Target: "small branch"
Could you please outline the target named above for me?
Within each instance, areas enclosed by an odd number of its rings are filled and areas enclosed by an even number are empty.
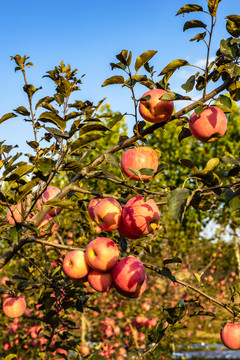
[[[179,279],[175,278],[174,278],[176,283],[177,283],[198,293],[209,300],[221,307],[223,308],[230,313],[235,317],[237,315],[228,305],[221,302],[209,295],[204,292],[200,289]],[[161,269],[160,267],[149,264],[144,263],[143,265],[147,268],[151,269],[152,270],[161,275]]]

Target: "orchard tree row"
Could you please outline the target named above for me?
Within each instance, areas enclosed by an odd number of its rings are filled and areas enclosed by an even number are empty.
[[[240,76],[240,15],[226,16],[226,32],[228,37],[222,40],[212,62],[211,46],[220,0],[207,0],[205,8],[196,4],[187,4],[178,10],[177,15],[184,15],[191,19],[184,23],[183,29],[198,32],[189,40],[206,49],[205,68],[197,67],[184,59],[172,60],[160,72],[152,64],[156,50],[148,50],[133,60],[131,51],[121,50],[111,68],[117,74],[105,80],[101,86],[119,85],[129,89],[129,99],[133,104],[133,114],[113,112],[104,99],[95,104],[87,100],[75,100],[82,83],[76,70],[62,62],[43,76],[55,84],[54,94],[40,98],[41,89],[28,82],[28,73],[33,65],[28,56],[11,56],[17,75],[22,75],[26,103],[1,117],[0,124],[16,117],[32,126],[33,138],[28,140],[29,152],[24,155],[16,150],[17,145],[0,144],[1,189],[0,193],[1,215],[1,254],[0,258],[3,343],[2,358],[11,359],[105,359],[123,360],[124,356],[134,359],[171,359],[171,344],[192,334],[187,329],[192,318],[199,317],[198,330],[210,323],[215,323],[219,340],[230,349],[240,349],[239,297],[240,253],[238,240],[240,197],[239,122]],[[183,85],[181,94],[175,92],[169,83],[178,70],[187,66],[194,71]],[[133,116],[135,120],[132,137],[127,135],[126,116]],[[135,90],[139,86],[144,88],[141,98],[136,98]],[[188,104],[176,112],[175,108],[178,101]],[[195,18],[204,13],[208,25]],[[209,235],[212,225],[214,239]]]

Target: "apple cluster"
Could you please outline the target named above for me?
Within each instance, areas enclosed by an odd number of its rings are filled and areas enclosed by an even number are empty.
[[[101,292],[106,292],[113,286],[123,296],[131,298],[137,298],[145,291],[147,283],[147,278],[144,266],[138,258],[131,256],[119,260],[120,251],[114,241],[105,237],[97,237],[88,244],[85,252],[81,250],[73,250],[66,255],[63,261],[63,270],[66,276],[78,282],[88,282],[91,287],[96,291]]]
[[[146,201],[142,196],[137,196],[128,200],[128,202],[122,207],[117,200],[110,198],[104,198],[96,197],[91,200],[89,204],[88,211],[90,218],[97,224],[100,229],[107,231],[111,231],[117,229],[120,234],[130,239],[136,239],[149,234],[157,228],[160,220],[160,212],[154,200],[150,199]]]

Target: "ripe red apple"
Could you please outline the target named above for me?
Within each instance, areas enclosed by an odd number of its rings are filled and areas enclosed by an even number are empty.
[[[223,344],[230,349],[234,350],[239,349],[240,349],[240,323],[226,322],[224,325],[221,329],[220,334],[221,339]]]
[[[92,269],[91,269],[88,274],[88,281],[91,287],[95,290],[99,292],[103,292],[107,291],[111,288],[112,284],[112,272],[102,272]]]
[[[40,211],[43,205],[48,201],[54,198],[60,193],[60,189],[59,189],[56,187],[52,186],[48,186],[40,198],[37,200],[36,205],[38,211]],[[48,214],[53,217],[60,214],[62,210],[62,208],[58,207],[60,208],[54,208],[50,210]]]
[[[100,197],[96,197],[92,199],[91,199],[90,203],[89,201],[88,212],[90,217],[94,222],[94,216],[93,211],[96,204],[101,200],[103,199]]]
[[[122,218],[119,226],[117,230],[121,235],[127,238],[132,239],[137,239],[141,236],[137,236],[129,232],[125,227],[123,223]]]
[[[170,120],[174,108],[174,104],[173,101],[162,101],[158,99],[163,95],[166,94],[166,91],[162,89],[154,89],[145,93],[142,97],[142,98],[147,96],[149,95],[152,97],[148,100],[144,100],[140,101],[139,108],[139,112],[143,119],[152,123],[157,123],[166,122]]]
[[[132,172],[132,171],[128,169],[131,168],[138,170],[145,168],[154,169],[152,170],[157,171],[158,165],[158,158],[156,153],[152,148],[148,147],[136,147],[138,148],[134,148],[126,150],[123,154],[121,158],[121,166],[122,170],[126,176],[134,180],[140,180],[140,178]],[[141,179],[144,180],[150,179],[153,175],[141,175]]]
[[[93,210],[94,221],[95,221],[98,226],[102,229],[107,231],[111,231],[117,229],[120,223],[121,219],[122,208],[120,204],[119,204],[117,200],[110,198],[104,198],[99,201],[95,206]]]
[[[99,271],[104,271],[106,272],[111,270],[116,264],[118,260],[119,256],[119,250],[117,246],[114,241],[108,238],[102,237],[97,237],[88,244],[85,255],[88,265],[92,268]]]
[[[128,232],[140,237],[148,234],[152,232],[157,228],[160,218],[160,213],[158,208],[154,200],[150,199],[145,202],[143,196],[137,196],[130,199],[126,204],[123,209],[122,214],[122,218],[123,224]]]
[[[191,115],[189,122],[189,128],[192,134],[196,139],[207,143],[215,141],[222,137],[225,133],[227,128],[227,120],[224,112],[220,109],[214,106],[209,106],[197,116],[195,112]]]
[[[3,311],[6,316],[10,318],[15,318],[19,317],[23,315],[26,309],[26,303],[25,298],[21,297],[7,297],[3,302]]]
[[[62,265],[64,273],[69,277],[76,280],[85,277],[88,273],[90,269],[88,264],[87,263],[86,259],[85,254],[83,251],[79,250],[73,250],[66,255],[63,261],[63,265]]]
[[[81,353],[85,356],[87,356],[90,352],[90,350],[88,346],[84,345],[81,345],[83,346],[79,346],[81,347],[79,348]]]
[[[8,210],[6,215],[6,219],[9,224],[10,225],[14,225],[16,221],[18,223],[22,222],[23,218],[23,214],[25,210],[25,208],[23,204],[21,203],[19,203],[15,205],[11,205],[9,210]]]
[[[131,256],[123,259],[119,261],[116,265],[113,270],[113,282],[116,289],[120,294],[126,297],[134,298],[138,297],[145,291],[147,283],[147,279],[145,269],[141,261],[135,257]]]

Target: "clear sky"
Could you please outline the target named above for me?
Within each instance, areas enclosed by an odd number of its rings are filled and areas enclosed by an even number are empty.
[[[62,61],[79,70],[78,75],[86,74],[81,87],[81,92],[75,93],[74,99],[89,100],[95,103],[105,97],[107,102],[111,104],[114,111],[133,112],[133,106],[129,90],[116,85],[102,88],[101,84],[109,77],[120,73],[116,70],[111,71],[110,62],[117,62],[115,57],[122,49],[131,50],[134,59],[143,52],[150,50],[158,51],[151,63],[155,65],[156,75],[170,62],[175,59],[185,59],[194,64],[201,62],[206,55],[206,47],[195,42],[188,42],[193,36],[204,29],[191,29],[183,32],[183,25],[185,21],[193,19],[201,20],[209,24],[209,19],[203,14],[197,13],[175,16],[180,7],[189,2],[181,0],[164,1],[160,0],[127,0],[115,1],[105,0],[101,1],[91,0],[61,0],[21,1],[1,1],[1,15],[0,30],[1,48],[0,67],[1,71],[0,94],[0,117],[21,105],[27,105],[25,94],[22,89],[23,81],[20,72],[14,73],[14,63],[10,60],[10,56],[27,54],[35,66],[28,71],[28,81],[36,87],[42,86],[43,90],[39,91],[38,98],[51,94],[50,80],[42,77],[47,71],[52,69]],[[27,152],[26,140],[33,140],[32,130],[29,123],[24,123],[20,117],[9,120],[1,125],[1,132],[0,141],[6,139],[7,144],[19,144],[19,151]],[[222,0],[219,6],[217,26],[214,33],[212,55],[214,55],[222,38],[230,37],[225,28],[225,16],[240,13],[240,0]],[[185,82],[191,73],[185,69],[177,71],[176,79],[171,84],[172,90],[185,94],[179,85]],[[136,89],[136,95],[140,97],[148,89],[139,85]],[[206,7],[207,0],[197,0],[189,3],[194,3]],[[130,126],[133,120],[129,118]]]

